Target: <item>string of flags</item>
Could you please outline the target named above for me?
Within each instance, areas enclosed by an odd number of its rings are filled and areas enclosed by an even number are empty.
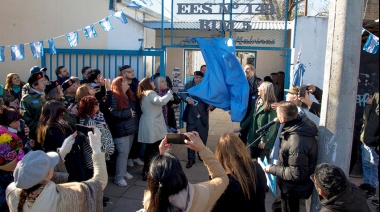
[[[362,34],[367,31],[369,34],[369,36],[366,42],[363,47],[363,50],[369,53],[376,54],[378,52],[379,46],[379,38],[364,28],[362,28]]]
[[[11,52],[11,58],[13,61],[24,60],[25,56],[25,52],[24,45],[30,45],[31,51],[34,59],[42,57],[44,53],[44,41],[38,41],[29,43],[5,46],[0,46],[0,62],[4,62],[5,58],[4,51],[6,47],[9,47]],[[70,47],[73,48],[77,46],[79,41],[79,34],[78,32],[82,31],[86,38],[90,39],[98,36],[94,26],[95,23],[69,33],[52,38],[47,40],[49,47],[50,54],[55,54],[57,53],[55,44],[53,40],[62,37],[66,37],[67,40]],[[114,29],[111,24],[109,18],[113,17],[119,20],[124,24],[128,23],[127,17],[122,10],[121,10],[99,21],[98,23],[106,33]],[[142,5],[135,1],[131,1],[133,2],[126,6],[130,8],[141,9]],[[153,4],[151,0],[138,0],[148,6],[152,6]]]

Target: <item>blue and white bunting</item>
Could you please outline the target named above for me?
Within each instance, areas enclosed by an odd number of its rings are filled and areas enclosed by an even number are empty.
[[[57,53],[54,41],[53,39],[49,39],[48,41],[49,45],[50,54],[57,54]]]
[[[24,44],[17,44],[19,45],[14,45],[10,46],[11,52],[12,61],[13,60],[23,60],[24,58]]]
[[[140,1],[149,6],[150,6],[154,5],[153,4],[151,0],[142,0]]]
[[[123,11],[119,11],[117,12],[113,15],[113,16],[120,20],[123,24],[127,24],[128,22],[128,21],[125,14],[124,15]]]
[[[30,43],[31,50],[34,58],[35,59],[42,57],[44,53],[44,48],[43,41],[37,41],[39,42],[34,42]]]
[[[78,33],[79,32],[76,31],[66,34],[66,37],[69,44],[71,48],[72,48],[78,45],[79,37],[78,38]]]
[[[92,24],[82,29],[84,34],[85,35],[87,39],[92,39],[90,38],[96,37],[98,36],[96,31],[93,25]]]
[[[129,8],[141,9],[139,8],[143,7],[135,1],[133,1],[126,6]]]
[[[4,62],[5,61],[4,50],[5,47],[4,46],[0,46],[0,62]]]
[[[99,20],[99,23],[104,30],[104,31],[109,32],[107,31],[113,30],[113,28],[110,22],[109,23],[109,19],[108,17],[104,19],[103,18],[100,22]]]
[[[375,36],[371,33],[370,34],[366,43],[363,48],[363,50],[368,52],[369,53],[376,54],[378,50],[379,46],[379,38]]]

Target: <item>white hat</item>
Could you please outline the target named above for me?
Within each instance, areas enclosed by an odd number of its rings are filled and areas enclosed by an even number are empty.
[[[52,152],[46,153],[42,151],[38,150],[39,151],[32,151],[25,155],[21,161],[17,165],[14,171],[14,177],[15,187],[23,189],[28,189],[42,182],[47,176],[50,170],[56,166],[60,160],[59,156],[56,152]]]

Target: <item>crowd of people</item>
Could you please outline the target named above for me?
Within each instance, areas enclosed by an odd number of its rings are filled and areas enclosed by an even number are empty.
[[[254,65],[248,64],[243,69],[250,87],[247,113],[239,128],[220,137],[214,154],[207,146],[209,123],[209,113],[216,108],[207,104],[198,97],[190,95],[187,90],[201,83],[207,66],[202,66],[179,94],[172,91],[172,83],[169,77],[161,77],[159,66],[155,75],[138,81],[131,66],[127,65],[120,67],[116,79],[104,79],[100,70],[87,67],[82,68],[83,79],[71,77],[66,67],[60,65],[55,71],[58,80],[52,82],[45,73],[47,68],[32,67],[26,84],[16,73],[8,74],[5,86],[0,89],[1,111],[0,136],[7,133],[19,137],[22,141],[22,153],[10,163],[0,167],[0,209],[14,211],[43,211],[47,208],[52,211],[101,211],[109,199],[102,194],[108,180],[106,162],[114,158],[116,165],[113,183],[123,188],[133,176],[127,169],[136,165],[143,166],[141,175],[143,180],[148,182],[148,191],[144,194],[143,205],[145,211],[265,211],[265,198],[267,189],[266,173],[277,177],[278,194],[272,207],[272,211],[299,211],[301,199],[309,199],[314,189],[320,196],[322,211],[370,211],[365,199],[375,196],[378,183],[378,136],[379,100],[378,91],[369,99],[364,121],[362,139],[364,183],[358,187],[349,182],[340,168],[330,164],[317,164],[318,146],[317,142],[318,126],[305,115],[305,109],[320,117],[322,90],[311,84],[307,85],[306,95],[300,96],[300,87],[284,88],[284,72],[274,73],[262,80],[256,76]],[[187,103],[181,119],[186,123],[185,143],[188,155],[187,170],[193,167],[197,155],[208,169],[210,180],[194,184],[189,182],[178,159],[170,151],[172,146],[165,137],[168,132],[177,132],[177,120],[172,106],[182,102]],[[271,163],[262,169],[257,161],[266,159]],[[310,101],[309,94],[315,95],[318,103]]]

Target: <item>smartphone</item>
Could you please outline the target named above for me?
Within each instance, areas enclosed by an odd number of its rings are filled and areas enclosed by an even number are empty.
[[[77,131],[82,133],[87,136],[88,134],[88,132],[92,132],[92,128],[82,125],[78,124],[76,124],[76,127]]]
[[[308,86],[304,86],[306,85],[300,87],[299,97],[300,96],[301,97],[305,97],[306,93],[308,89]]]
[[[188,138],[183,134],[181,133],[168,133],[166,134],[167,142],[170,144],[185,144],[184,140]]]

